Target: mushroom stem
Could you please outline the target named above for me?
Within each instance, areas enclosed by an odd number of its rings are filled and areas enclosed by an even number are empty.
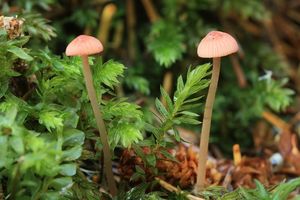
[[[115,183],[113,174],[112,169],[112,163],[111,158],[112,158],[109,146],[107,133],[102,115],[98,106],[95,88],[94,88],[91,70],[90,69],[88,61],[88,56],[81,56],[83,64],[83,72],[87,90],[88,94],[92,107],[98,128],[101,142],[103,146],[104,160],[104,173],[105,173],[109,189],[112,196],[115,196],[117,192],[117,188]]]
[[[215,98],[216,91],[218,83],[219,76],[220,70],[220,65],[221,59],[222,58],[218,57],[217,58],[213,58],[213,65],[211,81],[209,88],[205,106],[201,135],[200,144],[200,149],[198,161],[198,166],[197,181],[195,191],[199,191],[203,190],[205,185],[206,169],[206,165],[208,149],[209,138],[211,123],[212,111]]]

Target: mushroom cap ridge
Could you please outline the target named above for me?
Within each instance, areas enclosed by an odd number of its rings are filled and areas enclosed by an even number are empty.
[[[66,55],[69,56],[79,56],[90,55],[102,52],[103,50],[103,46],[101,42],[96,38],[91,36],[85,35],[79,35],[79,36],[72,40],[69,44],[66,49]]]
[[[232,36],[227,33],[219,31],[211,31],[201,40],[198,46],[197,51],[198,56],[204,58],[222,57],[237,52],[239,48],[237,42]]]

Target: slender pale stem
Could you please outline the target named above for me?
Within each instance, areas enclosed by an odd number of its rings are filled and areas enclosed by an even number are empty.
[[[208,148],[209,138],[211,123],[212,111],[215,98],[216,91],[218,83],[219,76],[220,70],[220,58],[213,58],[213,65],[211,81],[209,88],[207,97],[205,105],[204,115],[200,141],[200,149],[198,162],[198,166],[197,181],[195,190],[199,192],[200,191],[204,189],[205,183],[206,171],[206,167]]]
[[[112,158],[109,146],[107,132],[106,130],[104,121],[97,102],[96,92],[93,83],[92,74],[89,65],[88,60],[88,56],[82,56],[83,66],[83,72],[86,84],[86,86],[88,94],[96,120],[96,123],[98,127],[99,131],[100,139],[103,146],[104,160],[104,173],[105,173],[109,189],[112,196],[115,196],[117,192],[117,189],[112,170]]]

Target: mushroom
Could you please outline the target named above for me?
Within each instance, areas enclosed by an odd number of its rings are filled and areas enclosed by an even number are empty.
[[[103,146],[104,160],[104,172],[106,176],[107,181],[110,192],[114,197],[117,192],[117,188],[115,183],[113,174],[112,169],[112,163],[111,158],[112,158],[109,146],[107,133],[102,115],[98,106],[95,88],[94,88],[91,70],[89,66],[88,60],[88,56],[90,55],[99,53],[103,51],[103,46],[99,40],[91,36],[85,35],[80,35],[70,42],[66,49],[66,56],[81,56],[83,64],[83,72],[87,90],[88,94],[92,107],[94,115],[96,119],[96,123],[98,128],[101,142]]]
[[[211,31],[202,39],[198,46],[197,53],[199,57],[206,58],[213,58],[213,65],[211,81],[209,88],[205,106],[201,135],[200,142],[200,149],[198,162],[197,179],[195,190],[200,191],[204,189],[204,185],[206,173],[206,166],[208,147],[209,137],[211,122],[212,110],[219,77],[220,69],[221,57],[237,52],[239,47],[236,41],[232,36],[227,33],[218,31]]]

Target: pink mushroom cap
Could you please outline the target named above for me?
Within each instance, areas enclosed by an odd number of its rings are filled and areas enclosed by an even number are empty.
[[[90,55],[102,52],[103,50],[103,46],[101,42],[96,38],[91,36],[85,35],[81,35],[77,37],[70,42],[66,49],[66,55],[69,56],[81,56]]]
[[[201,40],[198,46],[197,51],[198,56],[204,58],[210,58],[227,56],[228,55],[237,52],[239,48],[237,42],[232,36],[227,33],[219,31],[211,31]]]

